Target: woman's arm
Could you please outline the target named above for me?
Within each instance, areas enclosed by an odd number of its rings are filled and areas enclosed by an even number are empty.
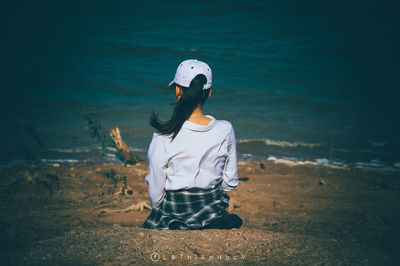
[[[145,179],[148,184],[148,190],[151,206],[154,208],[158,208],[165,194],[166,172],[166,168],[167,160],[166,151],[163,143],[160,137],[157,133],[154,133],[148,152],[149,167],[148,174]]]
[[[238,184],[238,177],[237,158],[236,143],[235,134],[233,128],[231,126],[231,130],[228,136],[228,142],[227,140],[228,150],[228,156],[224,171],[223,178],[223,182],[221,186],[224,191],[229,191],[236,187]]]

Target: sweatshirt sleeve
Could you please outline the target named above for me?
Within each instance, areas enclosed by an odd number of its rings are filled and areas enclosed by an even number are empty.
[[[148,173],[145,179],[148,185],[148,190],[150,201],[152,208],[157,208],[160,204],[165,194],[164,190],[167,176],[166,173],[167,157],[165,147],[160,137],[157,133],[153,133],[153,137],[148,150],[148,156],[149,166]]]
[[[221,186],[224,191],[229,191],[235,188],[238,184],[238,173],[237,160],[236,141],[234,131],[232,126],[231,130],[228,136],[228,142],[227,140],[228,150],[228,156],[224,171],[223,178],[223,182]]]

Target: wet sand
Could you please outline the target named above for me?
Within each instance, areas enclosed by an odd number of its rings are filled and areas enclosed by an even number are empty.
[[[335,168],[323,166],[292,166],[265,161],[263,162],[239,162],[239,175],[242,179],[236,191],[230,192],[232,211],[242,217],[244,223],[241,229],[192,231],[150,230],[139,228],[151,211],[142,203],[148,203],[147,186],[144,180],[148,168],[145,163],[132,166],[114,163],[92,164],[85,163],[73,164],[46,164],[42,163],[20,166],[4,167],[0,169],[0,196],[1,200],[0,217],[0,253],[3,262],[9,265],[78,265],[189,264],[331,264],[394,265],[400,263],[400,169]]]

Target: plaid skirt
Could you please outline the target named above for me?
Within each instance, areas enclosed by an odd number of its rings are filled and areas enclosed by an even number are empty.
[[[153,208],[150,214],[142,226],[142,228],[157,229],[202,229],[210,224],[215,219],[224,216],[228,212],[224,209],[229,206],[229,197],[221,188],[222,181],[213,188],[207,189],[200,189],[196,188],[167,191],[163,200],[158,208]]]

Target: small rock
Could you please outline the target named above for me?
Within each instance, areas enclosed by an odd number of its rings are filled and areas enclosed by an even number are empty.
[[[51,166],[56,167],[60,167],[60,164],[59,163],[55,163]]]
[[[98,167],[94,170],[97,172],[101,172],[102,170],[102,168]]]
[[[319,185],[327,185],[328,183],[324,180],[322,179],[319,181]]]

